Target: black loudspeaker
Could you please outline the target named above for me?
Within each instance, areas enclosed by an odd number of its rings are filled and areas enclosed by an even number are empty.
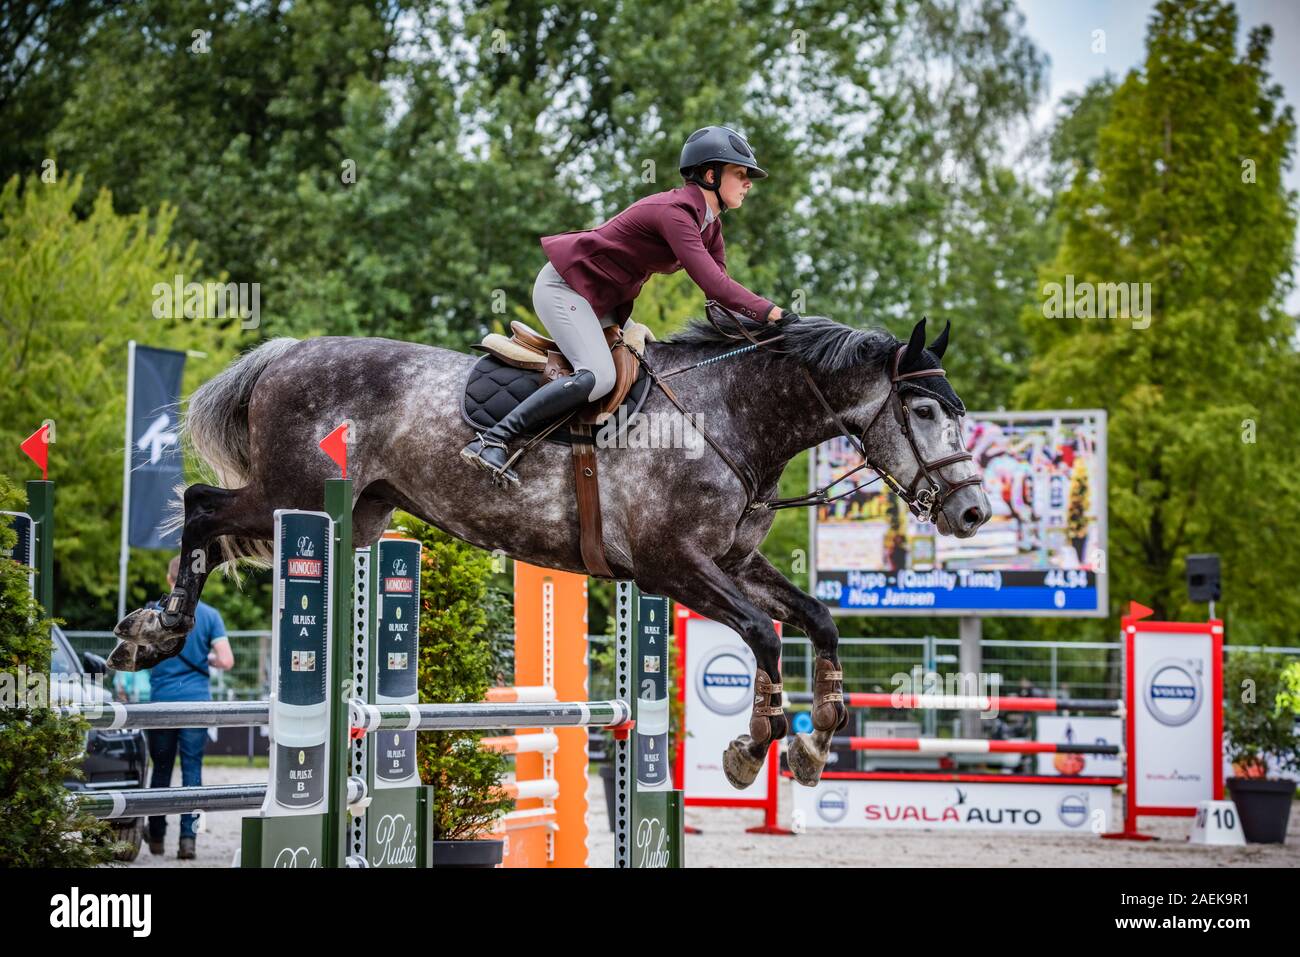
[[[1217,554],[1187,555],[1186,570],[1189,599],[1194,602],[1207,602],[1221,600],[1220,558]]]

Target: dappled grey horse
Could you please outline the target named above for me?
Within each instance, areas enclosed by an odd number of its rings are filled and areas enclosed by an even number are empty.
[[[871,468],[942,534],[970,537],[989,518],[990,506],[962,437],[963,405],[939,369],[949,329],[927,350],[923,319],[905,345],[883,331],[862,331],[816,316],[765,325],[732,317],[749,345],[701,321],[664,342],[647,344],[643,363],[671,389],[653,388],[640,413],[670,419],[688,411],[701,434],[673,449],[635,441],[598,449],[605,554],[614,574],[735,629],[756,656],[757,672],[749,731],[730,743],[723,765],[733,786],[748,787],[762,767],[771,740],[787,736],[773,618],[805,631],[816,650],[812,733],[792,740],[788,759],[798,781],[811,785],[819,780],[833,734],[847,723],[833,617],[822,603],[793,586],[759,550],[779,506],[826,501],[825,490],[792,500],[774,500],[783,470],[794,455],[844,433],[865,453]],[[111,666],[125,670],[146,668],[181,649],[208,573],[225,560],[268,556],[275,509],[322,509],[324,481],[338,472],[317,443],[343,421],[349,421],[349,474],[354,483],[354,543],[359,548],[377,541],[398,508],[476,546],[544,567],[584,573],[569,448],[542,441],[518,463],[521,487],[500,492],[485,471],[463,465],[458,452],[474,435],[459,411],[473,357],[437,347],[373,338],[272,339],[246,354],[191,395],[184,426],[189,442],[223,487],[196,483],[185,490],[181,574],[161,609],[136,610],[119,622]]]

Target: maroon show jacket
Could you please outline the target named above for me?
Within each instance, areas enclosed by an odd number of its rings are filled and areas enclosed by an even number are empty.
[[[724,245],[719,216],[701,232],[707,206],[701,189],[691,184],[644,197],[596,228],[542,237],[541,244],[551,263],[573,290],[589,302],[598,318],[613,313],[621,325],[632,312],[633,301],[651,273],[669,274],[683,268],[707,297],[750,318],[765,320],[775,304],[747,290],[726,274]]]

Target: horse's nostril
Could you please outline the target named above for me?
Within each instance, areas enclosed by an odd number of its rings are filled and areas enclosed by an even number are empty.
[[[962,516],[964,528],[977,528],[983,523],[984,519],[983,510],[977,506],[972,506],[965,511]]]

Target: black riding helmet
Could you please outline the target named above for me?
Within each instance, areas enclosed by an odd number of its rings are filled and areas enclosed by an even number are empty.
[[[688,181],[714,191],[717,197],[720,209],[728,208],[721,196],[720,189],[724,164],[732,163],[746,167],[752,179],[766,178],[768,173],[756,165],[756,158],[744,137],[732,129],[721,126],[709,126],[693,132],[683,146],[678,169]],[[710,185],[704,179],[702,170],[710,166],[714,169],[714,184]]]

